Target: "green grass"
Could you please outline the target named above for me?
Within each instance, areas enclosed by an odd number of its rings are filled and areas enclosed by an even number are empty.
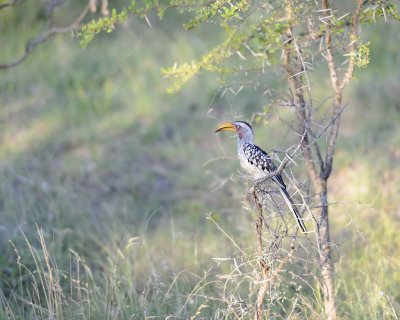
[[[256,262],[251,259],[254,250],[253,213],[243,208],[242,200],[249,207],[244,187],[248,183],[234,172],[239,167],[233,159],[209,161],[224,154],[235,156],[234,141],[226,137],[216,138],[213,132],[218,120],[259,111],[267,101],[249,88],[237,96],[229,92],[221,99],[215,94],[219,79],[206,75],[199,76],[174,97],[165,93],[166,84],[160,76],[160,67],[173,65],[174,61],[189,61],[211,47],[213,43],[200,40],[211,31],[206,28],[191,36],[166,24],[152,29],[133,21],[110,36],[100,36],[85,50],[67,36],[58,38],[37,49],[23,65],[0,74],[0,272],[0,319],[164,319],[170,314],[179,319],[234,319],[241,311],[238,297],[254,296],[256,288],[251,277],[242,276],[226,280],[222,276],[235,271],[234,261],[212,258],[243,258],[232,243],[207,217],[210,212],[215,220],[249,256],[251,263],[243,268],[250,273]],[[399,166],[400,116],[395,93],[399,91],[397,77],[400,67],[400,59],[392,53],[390,65],[383,59],[375,59],[365,73],[357,72],[357,77],[348,93],[349,106],[343,118],[333,176],[330,182],[332,207],[331,211],[332,237],[338,246],[335,256],[337,260],[338,308],[343,319],[397,319],[400,315],[400,241],[396,227],[399,222],[398,198],[400,182]],[[299,290],[283,281],[287,275],[277,282],[276,290],[283,299],[269,311],[276,318],[281,317],[298,301],[292,319],[315,319],[322,312],[316,282]],[[268,149],[287,147],[294,136],[285,137],[280,118],[292,117],[286,110],[271,116],[266,127],[256,127],[257,143]],[[7,44],[0,54],[3,61],[22,49],[23,40],[40,27],[32,15],[32,30],[18,29],[24,36],[21,40],[12,33],[1,33],[2,42]],[[394,36],[399,30],[392,26],[388,35]],[[293,264],[289,270],[302,270],[300,266]],[[372,47],[372,51],[384,54],[384,50]],[[317,94],[324,96],[322,85]]]

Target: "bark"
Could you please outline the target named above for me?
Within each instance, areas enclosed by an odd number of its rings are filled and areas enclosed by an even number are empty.
[[[330,320],[336,319],[336,309],[334,285],[334,267],[331,258],[331,248],[329,226],[328,203],[328,193],[327,182],[332,172],[334,155],[338,133],[340,126],[340,115],[342,111],[342,95],[344,89],[351,79],[354,68],[354,53],[356,49],[356,41],[352,40],[348,47],[348,51],[350,57],[346,72],[341,80],[339,80],[336,64],[333,55],[332,38],[331,25],[329,22],[325,34],[325,43],[327,51],[327,62],[334,94],[334,98],[332,116],[333,121],[328,136],[328,141],[325,164],[321,169],[320,179],[321,183],[320,203],[321,207],[320,217],[318,225],[318,233],[320,260],[321,274],[324,297],[324,306],[326,318]],[[353,14],[352,21],[352,35],[356,38],[358,34],[359,16],[363,1],[357,0],[356,7]],[[324,12],[325,17],[331,14],[331,9],[329,0],[322,0],[322,7],[325,11]]]
[[[320,206],[321,204],[320,218],[318,224],[318,228],[317,232],[319,248],[320,259],[321,279],[323,291],[324,305],[325,314],[327,319],[330,320],[336,319],[336,308],[334,284],[334,266],[331,257],[331,248],[329,226],[328,203],[328,197],[327,180],[321,180]]]
[[[328,320],[337,319],[334,284],[334,266],[331,257],[331,250],[328,208],[328,193],[327,182],[332,172],[334,155],[340,124],[340,117],[342,110],[342,96],[344,88],[351,80],[354,68],[354,53],[356,49],[356,41],[358,34],[359,16],[363,1],[357,0],[352,19],[352,25],[350,41],[348,48],[349,62],[341,80],[334,58],[332,40],[332,26],[330,21],[332,12],[329,0],[321,0],[321,5],[327,24],[323,35],[325,39],[326,59],[334,96],[331,117],[332,121],[327,136],[327,147],[324,159],[321,154],[320,149],[311,128],[311,103],[307,104],[305,96],[303,75],[306,71],[301,58],[301,51],[293,38],[293,28],[290,24],[293,16],[292,8],[293,4],[291,0],[286,0],[285,5],[285,18],[289,25],[284,36],[286,40],[283,50],[283,66],[286,72],[286,76],[293,99],[297,117],[297,132],[300,138],[301,149],[309,176],[317,196],[320,208],[317,218],[317,237],[319,253],[319,257],[325,316]],[[312,147],[315,151],[315,155],[311,152]]]
[[[263,239],[262,235],[263,217],[263,213],[262,206],[259,200],[258,200],[256,187],[254,187],[252,196],[255,203],[258,215],[256,222],[257,247],[257,254],[259,259],[261,272],[261,285],[257,297],[256,303],[255,320],[263,320],[263,311],[262,307],[265,296],[267,291],[268,285],[268,280],[267,282],[268,276],[269,268],[263,256]]]
[[[290,43],[284,47],[283,64],[286,71],[287,80],[292,94],[297,116],[297,130],[302,148],[302,153],[305,160],[307,170],[314,188],[315,192],[319,197],[319,201],[320,211],[318,217],[317,232],[317,236],[319,247],[319,251],[321,279],[323,290],[324,312],[327,319],[332,320],[336,319],[336,309],[333,274],[334,268],[330,255],[331,248],[330,241],[328,207],[327,194],[328,196],[327,183],[327,179],[329,175],[325,178],[325,165],[320,154],[318,142],[313,140],[317,154],[318,162],[315,161],[311,150],[311,141],[309,132],[311,112],[306,111],[311,106],[307,106],[303,90],[303,82],[300,75],[303,67],[297,63],[292,63],[292,56],[295,51]],[[333,149],[335,144],[339,128],[339,117],[332,122],[331,135],[332,139],[329,143],[333,143]],[[286,17],[289,21],[291,17],[291,1],[288,1],[286,8]],[[290,26],[287,31],[287,37],[292,37],[292,29]],[[329,163],[332,164],[333,158],[329,158]],[[316,163],[320,163],[318,169]]]

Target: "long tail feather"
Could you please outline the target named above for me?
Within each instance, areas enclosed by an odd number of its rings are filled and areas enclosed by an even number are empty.
[[[279,187],[280,191],[286,203],[293,215],[298,225],[304,234],[305,232],[306,234],[307,230],[303,221],[298,210],[294,204],[290,196],[285,188]]]

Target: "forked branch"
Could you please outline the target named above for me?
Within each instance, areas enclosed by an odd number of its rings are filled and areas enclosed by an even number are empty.
[[[333,54],[332,41],[332,26],[330,22],[328,22],[325,33],[326,57],[333,89],[335,94],[334,98],[332,114],[332,119],[335,119],[332,125],[329,133],[325,161],[325,166],[321,175],[324,180],[328,179],[332,170],[333,159],[340,123],[340,116],[342,108],[342,95],[345,87],[351,79],[353,74],[355,62],[355,53],[358,34],[359,20],[360,11],[363,4],[363,0],[357,0],[357,4],[352,17],[352,30],[350,36],[350,42],[348,46],[348,52],[349,60],[346,71],[342,79],[339,79],[336,65]],[[331,8],[329,0],[322,0],[322,6],[325,18],[328,20],[331,14]]]

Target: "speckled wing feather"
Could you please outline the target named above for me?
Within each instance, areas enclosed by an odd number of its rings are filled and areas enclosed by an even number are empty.
[[[266,173],[266,174],[271,173],[277,170],[277,168],[273,162],[270,156],[264,151],[255,145],[251,144],[245,144],[243,147],[244,155],[250,165],[253,166],[254,170],[259,170]],[[273,180],[279,185],[281,193],[286,203],[293,215],[302,231],[305,233],[308,232],[305,225],[298,210],[294,204],[289,194],[286,189],[286,186],[281,175],[277,174],[271,178]]]
[[[257,146],[252,144],[245,144],[243,150],[245,156],[250,164],[265,172],[267,174],[276,171],[277,169],[271,158],[267,153]],[[281,175],[282,174],[278,174],[271,179],[275,180],[282,188],[286,189],[286,186]]]

